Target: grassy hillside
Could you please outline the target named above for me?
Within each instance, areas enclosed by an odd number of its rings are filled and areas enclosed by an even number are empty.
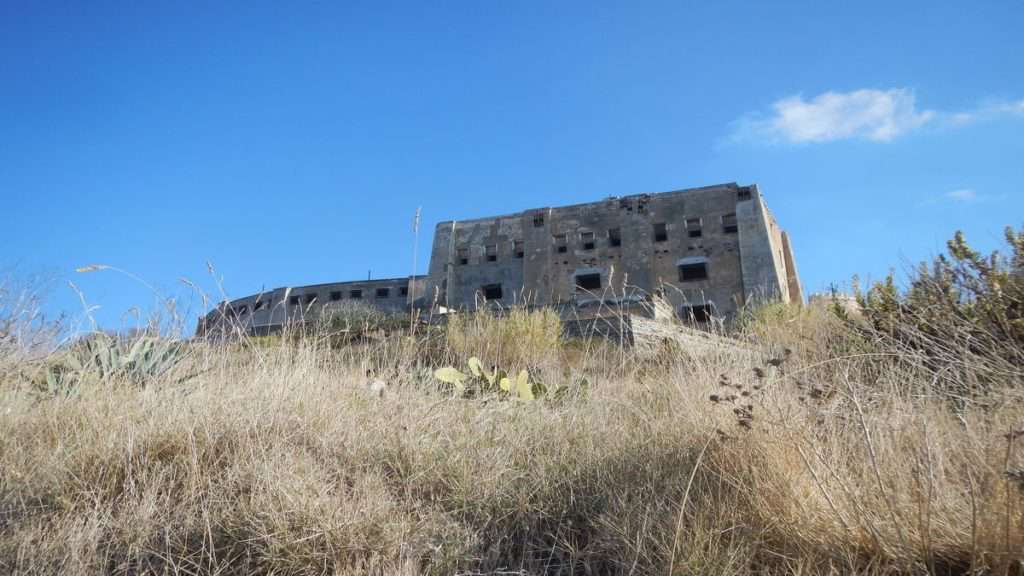
[[[468,316],[440,330],[349,340],[313,334],[222,343],[174,343],[137,334],[125,343],[97,335],[57,349],[54,336],[8,295],[0,324],[0,573],[53,574],[514,574],[643,574],[1020,573],[1024,556],[1024,401],[1019,345],[1012,339],[1021,308],[1006,291],[1013,274],[993,283],[1000,291],[970,318],[940,289],[949,310],[873,286],[866,316],[773,306],[752,312],[741,325],[738,347],[692,351],[671,344],[644,353],[595,341],[560,341],[552,315]],[[439,366],[465,366],[471,356],[547,387],[547,395],[529,403],[496,389],[455,392],[432,375]]]
[[[0,395],[0,566],[5,572],[239,574],[404,573],[694,573],[965,572],[972,568],[1019,569],[1024,553],[1021,476],[1024,415],[1017,372],[980,398],[952,398],[934,384],[940,376],[921,356],[896,349],[824,311],[771,308],[750,321],[742,337],[750,351],[690,353],[668,347],[650,357],[591,341],[504,352],[524,327],[487,319],[489,330],[474,331],[463,321],[457,335],[397,335],[369,344],[332,349],[313,337],[226,345],[191,343],[171,370],[152,376],[113,373],[102,379],[82,375],[55,391],[41,374],[61,353],[35,358],[14,346],[6,347]],[[521,403],[492,393],[458,398],[430,375],[439,364],[459,364],[474,348],[512,370],[527,369],[536,380],[568,389],[560,397]],[[988,370],[984,356],[965,359],[978,371]],[[367,388],[374,378],[388,383],[384,392]]]

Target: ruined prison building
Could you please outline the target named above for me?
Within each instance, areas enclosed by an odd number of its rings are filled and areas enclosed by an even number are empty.
[[[802,292],[789,239],[767,208],[756,185],[742,186],[731,183],[700,188],[618,197],[571,206],[538,208],[508,215],[439,223],[435,230],[428,276],[283,288],[223,304],[200,322],[200,332],[228,318],[252,333],[272,331],[288,323],[318,318],[324,311],[354,299],[388,311],[427,309],[437,312],[516,305],[556,307],[566,319],[626,308],[630,311],[649,307],[653,296],[660,295],[678,317],[701,324],[713,317],[729,319],[746,303],[772,301],[802,303]]]

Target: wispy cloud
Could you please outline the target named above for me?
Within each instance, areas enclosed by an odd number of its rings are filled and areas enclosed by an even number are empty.
[[[959,126],[973,123],[978,121],[1006,115],[1024,117],[1024,99],[1014,101],[1001,101],[991,102],[981,105],[970,111],[960,112],[949,115],[950,123]]]
[[[980,193],[974,188],[965,188],[953,189],[943,193],[934,195],[921,200],[918,204],[919,207],[933,206],[957,206],[961,209],[965,209],[969,205],[976,205],[989,204],[996,202],[1004,201],[1007,196],[999,194],[995,195]]]
[[[964,126],[984,119],[1005,115],[1018,115],[1024,117],[1024,100],[992,102],[967,111],[945,112],[918,108],[914,92],[907,88],[895,88],[887,90],[864,89],[847,92],[826,92],[808,100],[801,95],[787,97],[773,103],[771,114],[756,113],[747,115],[734,123],[732,141],[800,144],[826,142],[849,139],[859,139],[880,142],[887,142],[931,124],[951,127]]]
[[[974,189],[965,188],[949,191],[942,196],[948,200],[959,202],[973,202],[979,199],[977,192]]]

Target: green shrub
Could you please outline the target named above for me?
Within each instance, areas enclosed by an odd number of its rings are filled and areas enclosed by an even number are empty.
[[[984,255],[972,249],[960,231],[947,244],[948,254],[938,256],[929,263],[921,263],[912,273],[905,291],[899,288],[892,274],[870,286],[866,292],[857,291],[857,297],[870,328],[898,348],[924,356],[927,362],[947,380],[953,381],[961,393],[976,394],[980,388],[987,388],[993,374],[1009,372],[1019,375],[1024,363],[1024,229],[1018,232],[1009,226],[1004,232],[1010,253],[1004,254],[997,251]],[[972,361],[981,358],[986,362]]]

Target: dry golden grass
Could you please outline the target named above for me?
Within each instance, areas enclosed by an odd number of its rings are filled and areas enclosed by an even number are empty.
[[[928,388],[934,374],[918,362],[848,333],[848,329],[822,313],[783,311],[756,320],[743,335],[761,358],[713,351],[698,355],[668,348],[655,359],[598,343],[539,349],[536,358],[524,357],[525,345],[503,354],[492,330],[463,330],[458,352],[426,337],[393,336],[381,342],[338,350],[323,349],[314,339],[268,346],[195,344],[185,366],[143,387],[115,380],[83,388],[69,398],[42,394],[32,385],[34,367],[46,360],[20,356],[0,373],[0,572],[24,574],[432,574],[521,573],[538,574],[959,573],[1019,573],[1024,559],[1024,490],[1006,471],[1024,468],[1024,436],[1012,445],[1005,435],[1024,426],[1019,374],[1006,375],[1006,387],[979,401],[953,403]],[[448,361],[472,349],[475,338],[480,350],[532,366],[537,375],[572,389],[562,400],[521,403],[491,397],[458,400],[440,390],[430,376],[430,360],[441,354]],[[389,383],[383,396],[366,390],[373,377]],[[178,377],[196,368],[201,375],[179,384]]]

